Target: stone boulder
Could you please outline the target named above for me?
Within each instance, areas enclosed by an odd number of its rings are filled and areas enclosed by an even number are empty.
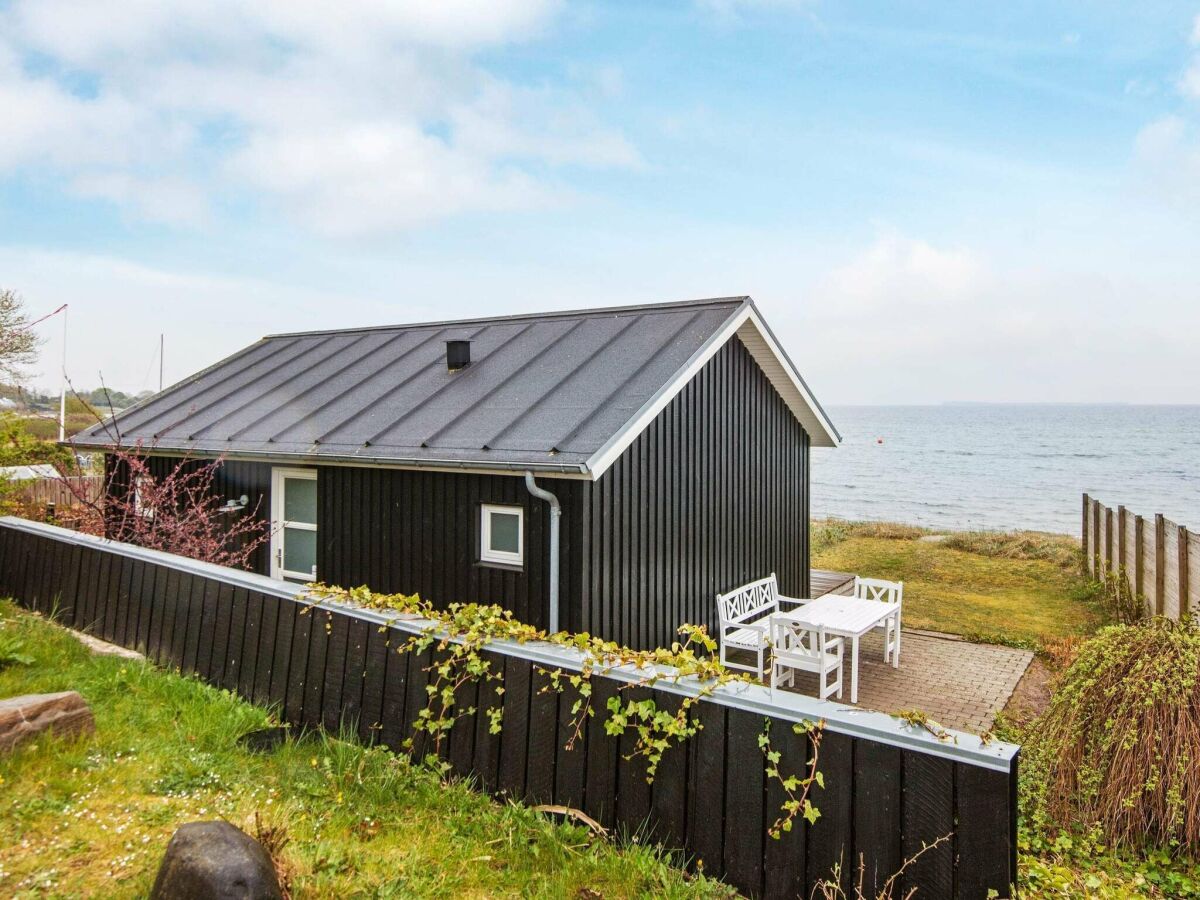
[[[272,862],[260,844],[244,832],[225,821],[200,821],[183,824],[175,833],[168,844],[150,895],[151,900],[282,900],[282,894]]]
[[[19,743],[47,732],[62,736],[68,736],[93,733],[95,726],[94,717],[91,710],[77,691],[49,694],[24,695],[0,700],[0,752],[9,752]]]

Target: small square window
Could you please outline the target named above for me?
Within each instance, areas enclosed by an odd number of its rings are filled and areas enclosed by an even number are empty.
[[[515,506],[503,506],[484,504],[481,508],[481,527],[480,558],[481,562],[515,566],[523,566],[523,508]]]

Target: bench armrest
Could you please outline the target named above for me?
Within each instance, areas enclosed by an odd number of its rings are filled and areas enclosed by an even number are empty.
[[[786,604],[794,607],[804,605],[811,602],[811,599],[807,598],[793,598],[780,595],[777,595],[776,599],[781,609]]]
[[[769,628],[769,615],[756,620],[748,621],[738,621],[728,622],[722,625],[722,633],[731,629],[747,629],[757,631],[765,634]]]

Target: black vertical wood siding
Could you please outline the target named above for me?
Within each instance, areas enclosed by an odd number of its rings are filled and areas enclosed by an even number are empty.
[[[757,736],[767,727],[784,776],[802,774],[813,751],[810,737],[794,733],[792,722],[704,697],[693,710],[704,726],[691,740],[667,750],[652,786],[645,781],[645,758],[631,755],[631,738],[606,734],[603,712],[585,721],[569,751],[564,745],[577,730],[571,711],[574,695],[545,692],[545,672],[519,653],[494,646],[484,652],[501,681],[467,685],[458,699],[478,712],[460,716],[440,751],[456,773],[503,797],[582,808],[602,823],[684,851],[690,862],[752,897],[808,897],[839,861],[848,880],[861,858],[870,892],[906,858],[947,833],[954,836],[904,871],[901,889],[921,897],[984,900],[992,889],[1005,898],[1016,875],[1016,759],[1004,772],[839,732],[831,721],[821,739],[819,761],[825,784],[810,796],[822,814],[812,826],[800,819],[780,841],[766,835],[784,800],[778,781],[769,777]],[[437,650],[398,652],[412,633],[344,608],[311,608],[266,580],[255,584],[229,569],[199,568],[176,556],[138,556],[55,529],[0,523],[0,594],[75,627],[147,652],[153,659],[277,709],[290,724],[336,728],[400,751],[428,697],[424,689]],[[608,698],[652,699],[660,709],[677,709],[681,698],[659,686],[630,685],[596,671],[592,676],[593,704],[602,711]],[[504,709],[501,733],[492,735],[485,709],[498,706]],[[420,739],[412,751],[419,758],[434,748]]]
[[[548,624],[549,506],[528,493],[522,475],[507,476],[320,465],[318,472],[318,578],[329,583],[350,586],[366,585],[377,591],[417,594],[443,608],[454,602],[499,603],[524,621],[543,627]],[[478,562],[479,508],[482,503],[517,505],[525,510],[526,564],[519,570],[482,565]],[[544,479],[540,483],[558,496],[563,508],[560,554],[561,627],[571,629],[578,627],[578,603],[572,608],[568,599],[579,597],[581,579],[578,547],[582,537],[578,513],[584,482]],[[224,459],[214,477],[213,490],[223,500],[248,496],[248,512],[267,524],[271,514],[272,463]],[[160,479],[180,465],[194,469],[206,461],[156,455],[147,461],[151,475]],[[265,575],[270,573],[270,542],[256,549],[246,569]]]
[[[582,630],[638,648],[669,646],[680,623],[704,624],[716,633],[715,594],[776,572],[783,595],[805,597],[809,590],[808,520],[810,439],[745,347],[735,336],[712,358],[596,483],[588,483],[584,506],[585,549],[581,611]]]
[[[495,603],[513,611],[517,618],[544,628],[548,623],[549,583],[549,505],[529,494],[522,476],[324,466],[318,469],[318,576],[326,582],[348,586],[365,585],[382,592],[416,594],[442,608],[454,602]],[[526,553],[521,571],[478,563],[480,505],[486,503],[513,505],[524,509]],[[560,544],[560,596],[564,599],[560,627],[574,631],[578,623],[566,600],[580,595],[579,529],[569,525],[578,514],[585,482],[545,478],[538,482],[558,497],[563,509]]]

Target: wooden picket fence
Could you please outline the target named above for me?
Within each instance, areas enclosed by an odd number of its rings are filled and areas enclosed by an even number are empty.
[[[52,505],[59,511],[83,505],[80,498],[92,503],[98,501],[103,490],[103,476],[91,475],[89,476],[52,477],[35,479],[16,483],[14,493],[15,497],[31,508],[38,509]]]
[[[1082,503],[1082,548],[1086,571],[1095,579],[1109,578],[1124,582],[1124,587],[1136,598],[1141,598],[1146,613],[1176,620],[1200,615],[1200,535],[1157,514],[1148,518],[1130,513],[1125,506],[1109,507],[1084,493]]]

